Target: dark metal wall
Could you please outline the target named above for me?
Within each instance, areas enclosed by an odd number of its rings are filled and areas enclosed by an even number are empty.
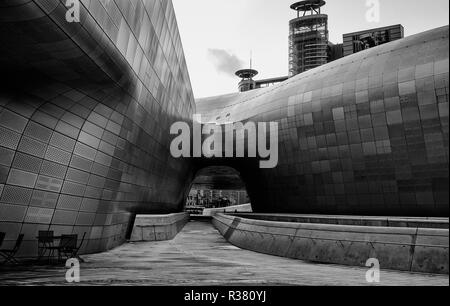
[[[129,1],[118,0],[114,1],[82,1],[80,23],[68,23],[65,18],[66,10],[65,1],[9,1],[0,7],[0,65],[4,79],[0,88],[0,232],[5,232],[7,241],[2,247],[7,248],[13,244],[19,233],[25,234],[25,242],[20,251],[23,256],[34,256],[37,251],[36,238],[39,230],[52,230],[56,235],[77,233],[81,236],[87,232],[87,240],[83,246],[83,252],[96,252],[112,248],[124,242],[130,218],[134,213],[175,212],[181,209],[188,190],[191,169],[188,161],[171,159],[169,126],[177,120],[191,120],[195,106],[173,8],[170,1],[149,0]]]
[[[449,52],[448,27],[443,27],[355,54],[301,74],[277,86],[245,93],[197,100],[197,111],[203,114],[204,122],[213,122],[218,118],[227,118],[227,122],[254,121],[278,121],[280,130],[279,163],[275,169],[262,170],[249,161],[229,161],[245,181],[255,212],[319,213],[332,214],[425,216],[448,216],[449,208]]]

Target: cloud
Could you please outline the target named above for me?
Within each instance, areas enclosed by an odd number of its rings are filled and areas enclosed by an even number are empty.
[[[236,56],[237,55],[232,54],[225,50],[221,49],[208,49],[208,55],[212,60],[217,70],[221,73],[225,74],[229,76],[235,76],[235,72],[243,68],[245,62]]]

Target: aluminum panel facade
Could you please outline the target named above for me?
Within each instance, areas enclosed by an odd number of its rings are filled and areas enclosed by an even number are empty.
[[[269,212],[375,215],[426,216],[448,216],[449,208],[449,163],[449,136],[448,97],[449,91],[448,26],[399,40],[352,55],[304,73],[274,87],[237,94],[197,100],[198,113],[202,113],[204,122],[224,123],[216,118],[227,118],[227,122],[278,122],[280,130],[279,165],[271,170],[262,170],[248,161],[243,162],[229,161],[240,173],[245,182],[255,211]]]
[[[0,87],[0,219],[8,240],[3,246],[13,243],[19,233],[27,235],[20,255],[35,255],[37,251],[36,230],[53,230],[56,235],[87,232],[88,239],[83,246],[83,252],[96,252],[111,248],[124,242],[130,216],[134,213],[170,212],[181,210],[185,196],[189,191],[189,179],[192,171],[189,162],[171,158],[169,150],[170,140],[167,130],[174,121],[192,120],[195,105],[172,4],[164,0],[149,0],[117,1],[81,1],[80,22],[67,23],[65,1],[11,1],[2,6],[0,13],[0,65],[4,74],[11,78]]]

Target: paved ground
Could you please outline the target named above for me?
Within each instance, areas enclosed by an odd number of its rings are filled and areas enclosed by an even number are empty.
[[[239,249],[228,244],[210,223],[198,222],[190,222],[173,241],[150,243],[128,244],[109,252],[83,257],[86,261],[81,267],[81,285],[194,285],[198,286],[213,285],[368,285],[365,281],[366,269],[329,265],[321,265],[261,254]],[[0,285],[65,285],[65,271],[63,267],[36,267],[16,269],[4,268],[0,269]],[[429,275],[382,271],[380,285],[450,285],[448,276]]]

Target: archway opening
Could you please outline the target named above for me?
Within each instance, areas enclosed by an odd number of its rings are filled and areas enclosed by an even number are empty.
[[[197,172],[186,200],[184,210],[194,216],[209,216],[219,212],[239,213],[240,212],[252,212],[251,202],[244,182],[239,172],[233,168],[225,166],[211,166],[202,169]]]

